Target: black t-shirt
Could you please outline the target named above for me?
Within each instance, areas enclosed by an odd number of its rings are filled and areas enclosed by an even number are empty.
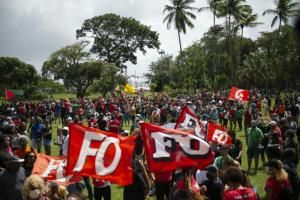
[[[241,140],[237,139],[236,138],[231,149],[229,152],[229,154],[232,158],[236,158],[239,154],[240,150],[239,149],[239,145],[243,144],[242,143]]]
[[[206,193],[205,191],[205,195],[208,199],[217,200],[222,200],[222,196],[224,189],[224,185],[220,182],[208,180],[204,181],[201,185],[201,186],[205,185],[207,189]]]
[[[107,122],[105,120],[101,119],[100,118],[97,122],[100,130],[104,130],[105,131],[107,126]]]
[[[21,166],[17,173],[13,174],[5,170],[4,172],[0,174],[0,199],[4,199],[23,200],[23,198],[21,192],[26,178],[24,169]]]

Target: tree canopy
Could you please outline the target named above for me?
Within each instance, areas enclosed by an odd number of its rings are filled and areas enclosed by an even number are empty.
[[[196,15],[191,12],[194,10],[196,10],[196,8],[191,6],[191,4],[195,2],[195,0],[170,0],[171,4],[172,5],[165,5],[165,7],[163,11],[163,13],[167,12],[167,14],[164,19],[163,22],[167,22],[167,26],[168,30],[170,28],[172,23],[174,23],[174,26],[177,30],[180,48],[180,53],[182,53],[182,49],[180,33],[183,32],[185,35],[186,31],[186,26],[193,28],[194,26],[191,20],[192,19],[196,19]]]
[[[4,91],[4,87],[6,87],[10,89],[23,89],[26,97],[30,96],[33,91],[34,86],[37,84],[38,79],[39,75],[37,73],[36,69],[31,65],[24,62],[23,62],[17,58],[13,57],[0,57],[0,81],[1,79],[0,87],[3,89],[0,91]]]
[[[55,80],[63,80],[64,84],[67,88],[75,88],[77,92],[77,97],[83,97],[87,89],[95,80],[100,78],[103,71],[104,67],[111,65],[100,61],[95,61],[90,58],[90,54],[83,49],[87,46],[87,42],[83,41],[69,46],[64,47],[55,52],[51,54],[50,58],[44,62],[42,69],[42,76],[46,77],[53,74]]]
[[[122,17],[118,15],[110,13],[112,14],[107,14],[93,17],[93,18],[85,20],[80,29],[76,30],[76,38],[89,38],[93,39],[93,43],[90,51],[97,55],[98,59],[109,63],[113,63],[121,69],[125,67],[125,63],[128,61],[134,64],[138,63],[137,60],[136,54],[138,50],[145,54],[146,52],[146,48],[155,49],[159,49],[160,44],[158,34],[157,32],[151,30],[149,26],[145,26],[135,19],[133,18]]]

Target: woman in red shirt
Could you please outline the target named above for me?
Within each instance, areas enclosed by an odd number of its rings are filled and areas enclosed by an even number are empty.
[[[288,175],[286,171],[283,169],[283,165],[281,161],[280,160],[272,159],[265,164],[267,172],[268,173],[270,174],[270,177],[267,179],[265,187],[266,197],[265,199],[268,200],[278,200],[280,195],[280,194],[284,188],[290,188],[290,184],[288,179]],[[286,199],[289,199],[287,196]]]
[[[224,200],[237,200],[235,199],[242,200],[258,200],[258,196],[257,195],[253,189],[248,187],[243,187],[242,184],[243,178],[243,174],[240,168],[234,167],[230,167],[225,171],[224,178],[228,186],[228,189],[225,190],[224,195]]]

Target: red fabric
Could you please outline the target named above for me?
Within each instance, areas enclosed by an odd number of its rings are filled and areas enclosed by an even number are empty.
[[[256,193],[252,190],[254,189],[248,188],[242,188],[244,189],[229,190],[225,191],[224,194],[224,200],[236,200],[234,199],[243,200],[256,200],[258,199]]]
[[[225,127],[215,124],[211,122],[208,122],[207,140],[208,142],[211,141],[218,142],[216,143],[223,144],[232,144],[232,138],[229,136]]]
[[[112,102],[109,106],[109,110],[111,113],[115,111],[117,108],[118,107],[114,104]]]
[[[250,92],[249,90],[245,90],[234,87],[232,87],[230,93],[228,97],[229,100],[238,100],[245,101],[245,102],[249,101]]]
[[[202,139],[190,133],[172,129],[168,129],[163,127],[147,123],[141,123],[141,130],[148,166],[151,172],[161,172],[174,170],[179,168],[190,167],[195,167],[200,169],[204,169],[209,165],[213,163],[214,157],[214,153],[212,152],[208,143]]]
[[[199,137],[203,139],[205,139],[205,129],[201,121],[197,117],[194,113],[194,112],[189,109],[188,107],[184,107],[178,119],[177,120],[175,127],[175,129],[182,128],[186,129],[190,128],[192,128],[188,126],[189,121],[194,121],[196,126],[194,129],[194,134]]]
[[[121,124],[119,120],[117,119],[113,120],[111,120],[108,124],[108,126],[111,132],[115,133],[119,133],[119,129]],[[110,127],[111,125],[115,126],[119,126],[117,127]]]
[[[285,106],[282,104],[280,104],[277,109],[278,114],[283,115],[285,111]]]
[[[283,145],[281,144],[283,144],[282,135],[281,129],[277,126],[275,128],[275,132],[278,136],[279,140],[279,144]]]
[[[261,101],[259,100],[256,102],[256,106],[259,111],[261,111]]]
[[[65,156],[49,156],[42,154],[37,154],[37,159],[35,163],[34,167],[32,171],[32,174],[36,174],[40,175],[48,181],[53,181],[57,182],[61,184],[67,185],[72,183],[81,181],[81,176],[67,176],[66,173],[66,163],[67,161]],[[53,167],[50,167],[50,163],[51,163]],[[51,169],[52,170],[47,170],[47,168]]]
[[[278,198],[279,193],[282,187],[285,186],[283,187],[287,187],[289,186],[289,182],[288,179],[287,179],[281,183],[277,181],[274,177],[269,177],[266,182],[265,191],[268,189],[272,189],[272,194],[270,198],[270,200],[277,200]],[[283,186],[280,185],[283,184]]]
[[[93,178],[93,183],[95,187],[101,187],[105,184],[105,180],[97,179]]]
[[[15,97],[15,95],[13,91],[5,89],[5,94],[6,100],[13,100]]]
[[[88,123],[89,127],[93,127],[97,126],[97,120],[93,118],[89,120]]]
[[[20,114],[25,114],[26,112],[26,108],[24,106],[20,106],[19,109]]]
[[[131,184],[133,180],[132,157],[134,152],[136,140],[136,136],[124,137],[113,133],[79,125],[73,124],[69,125],[70,132],[69,135],[69,152],[68,159],[67,174],[72,174],[88,176],[109,181],[116,184],[123,185]],[[85,162],[79,162],[83,154],[87,155],[83,157]],[[111,171],[106,171],[110,167],[115,166]],[[79,163],[83,163],[82,168],[78,167]],[[101,165],[105,170],[101,169]]]
[[[163,172],[158,172],[154,173],[155,179],[155,181],[161,182],[165,182],[173,180],[172,179],[172,177],[173,171],[165,171]]]

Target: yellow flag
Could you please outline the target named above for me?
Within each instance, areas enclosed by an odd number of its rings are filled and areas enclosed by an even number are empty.
[[[128,83],[127,83],[124,89],[124,92],[134,94],[135,93],[135,89]]]

